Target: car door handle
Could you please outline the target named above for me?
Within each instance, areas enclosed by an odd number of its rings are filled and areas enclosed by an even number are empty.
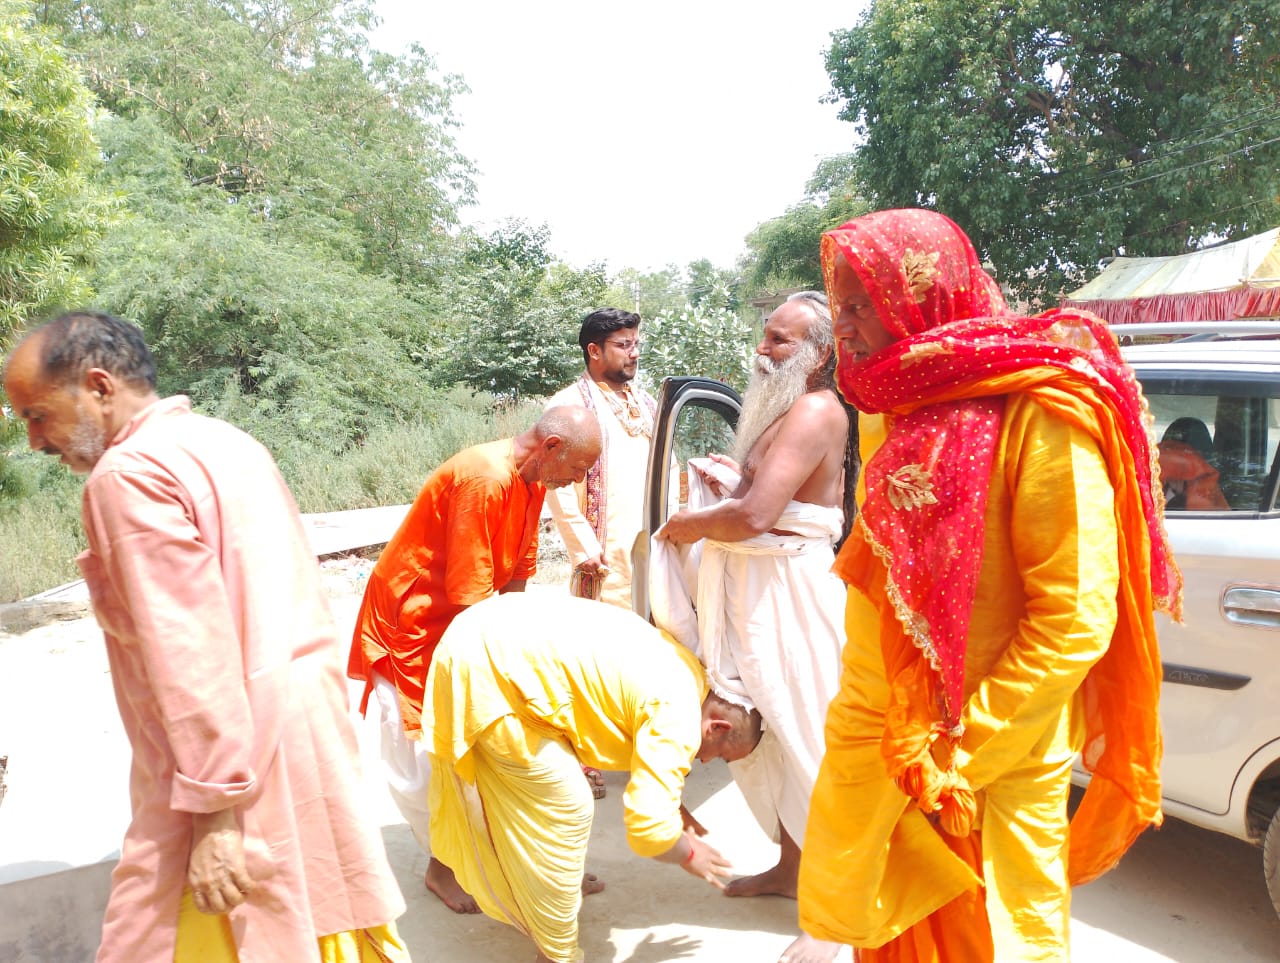
[[[1231,586],[1224,591],[1221,604],[1224,618],[1233,623],[1280,629],[1280,590],[1272,589],[1260,586]]]

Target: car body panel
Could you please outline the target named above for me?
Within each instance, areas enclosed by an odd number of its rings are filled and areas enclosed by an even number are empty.
[[[1176,416],[1196,416],[1210,427],[1214,445],[1210,459],[1219,473],[1219,486],[1231,509],[1184,510],[1171,499],[1164,523],[1184,581],[1184,616],[1181,625],[1162,615],[1156,617],[1164,675],[1160,717],[1164,734],[1163,789],[1166,811],[1188,821],[1246,839],[1257,837],[1257,820],[1249,821],[1249,807],[1258,781],[1280,761],[1280,605],[1280,512],[1276,512],[1277,443],[1280,439],[1280,343],[1273,341],[1184,341],[1167,344],[1127,347],[1124,354],[1138,375],[1154,417],[1157,441]]]

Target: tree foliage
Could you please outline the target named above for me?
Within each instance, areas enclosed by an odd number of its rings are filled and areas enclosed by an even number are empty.
[[[1184,252],[1210,237],[1228,238],[1271,228],[1280,218],[1275,176],[1280,158],[1280,39],[1272,28],[1280,7],[1274,0],[1249,0],[1217,5],[1178,0],[1138,0],[1123,4],[1076,0],[874,1],[855,27],[836,35],[826,60],[836,99],[865,140],[857,152],[856,175],[875,207],[928,206],[955,218],[996,266],[1000,280],[1024,295],[1045,299],[1094,272],[1099,258],[1114,253],[1160,255]]]
[[[440,308],[440,278],[454,264],[456,206],[470,195],[469,163],[456,152],[449,135],[455,78],[435,79],[433,63],[419,49],[397,58],[370,49],[364,31],[373,22],[370,3],[329,0],[102,0],[94,5],[52,0],[39,8],[80,64],[101,107],[97,127],[103,162],[96,180],[121,199],[121,216],[103,238],[91,281],[97,305],[141,323],[157,355],[163,392],[187,392],[202,409],[228,418],[257,435],[287,462],[309,451],[335,451],[360,442],[374,425],[417,416]]]
[[[182,169],[182,148],[146,118],[116,119],[101,124],[101,136],[113,181],[131,197],[131,214],[104,239],[97,281],[101,302],[141,324],[156,355],[162,392],[185,391],[204,410],[226,417],[258,436],[285,461],[304,450],[336,451],[363,437],[374,421],[412,418],[424,374],[414,353],[418,337],[403,327],[424,310],[408,290],[387,277],[362,275],[352,263],[324,256],[322,250],[295,233],[264,230],[259,217],[245,205],[229,204],[215,185],[191,190]]]
[[[606,304],[638,312],[644,320],[650,319],[666,311],[680,309],[688,299],[683,269],[671,263],[661,270],[644,272],[633,268],[623,268],[611,279],[606,298]]]
[[[700,375],[724,381],[743,391],[749,378],[752,334],[750,323],[734,307],[734,296],[725,284],[719,283],[704,293],[698,304],[688,302],[681,309],[664,312],[645,323],[641,363],[646,379],[655,385],[668,376]]]
[[[592,265],[580,271],[554,261],[547,248],[549,234],[545,226],[534,229],[516,220],[486,236],[468,232],[462,270],[453,273],[445,297],[451,313],[442,346],[432,361],[432,378],[438,384],[461,383],[505,399],[550,394],[578,376],[583,364],[577,340],[581,319],[604,301],[608,283],[602,265]]]
[[[823,289],[819,252],[820,234],[870,210],[860,195],[853,166],[855,155],[847,154],[825,159],[818,166],[806,187],[806,197],[781,215],[757,226],[746,239],[748,252],[743,262],[744,287],[751,292],[797,288]]]
[[[181,146],[183,171],[192,187],[215,186],[274,226],[295,225],[338,257],[355,262],[363,271],[388,273],[399,279],[430,280],[433,259],[447,242],[446,228],[456,223],[455,206],[472,194],[469,163],[458,154],[451,138],[453,97],[464,89],[456,77],[436,78],[434,63],[417,45],[401,57],[372,50],[364,33],[375,20],[368,0],[193,0],[104,0],[91,6],[65,2],[51,5],[51,18],[66,25],[66,41],[83,62],[92,87],[104,106],[119,117],[150,117]]]
[[[33,21],[28,3],[0,0],[0,344],[31,315],[58,305],[77,302],[89,294],[84,266],[95,237],[104,229],[110,200],[91,183],[98,162],[96,145],[90,130],[92,97],[52,33]]]

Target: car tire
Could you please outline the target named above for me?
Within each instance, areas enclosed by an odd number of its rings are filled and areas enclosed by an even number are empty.
[[[1267,888],[1276,913],[1280,915],[1280,807],[1272,816],[1264,839],[1263,850],[1263,866]]]

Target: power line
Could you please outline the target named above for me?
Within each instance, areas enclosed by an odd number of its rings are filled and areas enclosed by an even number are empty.
[[[1222,161],[1235,155],[1260,149],[1280,141],[1280,135],[1263,141],[1251,143],[1235,150],[1215,155],[1197,162],[1157,172],[1125,183],[1102,187],[1090,191],[1086,191],[1055,201],[1059,204],[1069,204],[1092,197],[1128,189],[1164,177],[1192,170]]]
[[[1139,169],[1159,163],[1179,154],[1231,138],[1257,127],[1280,121],[1280,100],[1271,103],[1237,115],[1227,123],[1236,123],[1261,112],[1264,116],[1230,130],[1219,130],[1214,136],[1170,150],[1155,156],[1149,156],[1133,164],[1114,168],[1092,175],[1078,187],[1083,191],[1117,174],[1131,175]],[[1153,147],[1165,144],[1175,144],[1212,128],[1202,127],[1177,138],[1154,142]],[[1040,190],[1051,190],[1051,185],[1044,183],[1038,186]],[[1081,193],[1071,197],[1072,201],[1088,194]]]
[[[1261,208],[1261,202],[1259,198],[1251,196],[1248,200],[1241,203],[1207,213],[1198,217],[1197,220],[1205,220],[1222,216],[1248,207]],[[1160,233],[1168,229],[1169,225],[1154,228],[1128,235],[1124,238],[1126,245],[1134,239]]]
[[[1118,167],[1095,176],[1094,180],[1100,180],[1118,173],[1129,173],[1141,167],[1148,166],[1173,156],[1233,137],[1248,130],[1280,120],[1280,111],[1236,128],[1220,132],[1214,136],[1164,153],[1157,156],[1148,156],[1127,167]]]
[[[1219,154],[1195,163],[1159,172],[1122,184],[1109,187],[1100,188],[1094,193],[1103,194],[1126,189],[1169,175],[1191,170],[1243,153],[1262,148],[1280,141],[1280,135],[1260,142],[1256,142],[1226,153]]]

